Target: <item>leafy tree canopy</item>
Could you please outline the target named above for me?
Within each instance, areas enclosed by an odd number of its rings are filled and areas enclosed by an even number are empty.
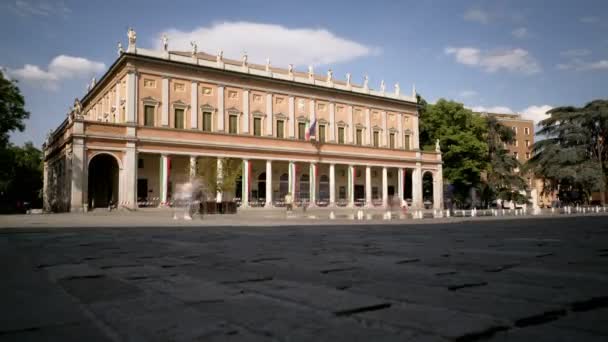
[[[25,103],[20,91],[15,82],[6,79],[1,71],[0,74],[0,148],[6,147],[9,140],[9,132],[16,130],[23,131],[25,127],[24,120],[28,118],[30,114],[24,108]]]

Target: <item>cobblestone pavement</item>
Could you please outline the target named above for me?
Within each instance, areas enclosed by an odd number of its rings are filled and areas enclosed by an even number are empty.
[[[413,225],[324,225],[256,227],[219,227],[66,228],[62,229],[34,228],[0,229],[0,341],[240,341],[550,341],[606,341],[608,337],[608,221],[605,216],[483,221]]]

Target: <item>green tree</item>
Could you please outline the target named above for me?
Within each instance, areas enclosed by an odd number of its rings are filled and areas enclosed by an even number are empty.
[[[601,191],[605,194],[601,201],[605,204],[608,179],[608,148],[607,144],[608,134],[608,100],[595,100],[581,108],[570,106],[555,108],[547,112],[550,116],[539,123],[541,128],[539,134],[546,137],[533,145],[534,154],[528,164],[528,168],[532,170],[539,176],[545,179],[545,191],[559,190],[561,199],[567,202],[579,202],[588,201],[593,191]]]
[[[6,79],[0,70],[0,148],[4,148],[7,146],[9,139],[9,133],[15,130],[23,131],[25,128],[24,120],[28,118],[30,114],[24,109],[25,101],[15,81],[11,81]]]
[[[2,162],[8,162],[3,168],[8,177],[0,179],[0,200],[2,203],[0,211],[6,212],[15,211],[17,205],[27,202],[31,207],[40,208],[42,203],[42,177],[43,171],[42,156],[42,152],[35,147],[31,142],[28,142],[21,147],[10,145],[2,151]]]
[[[420,97],[419,101],[420,129],[420,142],[424,149],[434,149],[435,141],[439,139],[442,152],[444,178],[453,186],[455,198],[457,202],[463,203],[468,196],[470,188],[478,186],[481,182],[481,176],[487,166],[488,144],[486,140],[487,126],[483,118],[466,108],[460,103],[443,99],[438,100],[435,104],[429,104]]]
[[[242,162],[240,159],[232,158],[224,158],[220,159],[222,173],[222,177],[218,177],[218,159],[216,158],[205,157],[198,160],[197,167],[197,178],[201,181],[203,190],[207,198],[214,198],[218,191],[229,195],[235,191],[236,182],[242,173]]]

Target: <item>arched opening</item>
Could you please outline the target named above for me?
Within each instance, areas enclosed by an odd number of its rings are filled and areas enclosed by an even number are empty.
[[[289,185],[289,178],[288,174],[284,173],[279,178],[279,200],[283,200],[287,194],[288,193]]]
[[[119,181],[119,168],[117,160],[114,156],[107,154],[98,154],[91,159],[88,168],[88,205],[91,209],[96,208],[107,207],[111,205],[117,205],[118,201]]]
[[[425,207],[430,207],[431,204],[432,206],[433,200],[433,176],[431,172],[427,171],[428,172],[424,172],[423,177],[423,199]]]
[[[258,179],[257,200],[261,200],[266,198],[266,173],[264,172],[259,175]]]
[[[300,178],[299,186],[300,200],[309,200],[310,196],[310,182],[309,175],[307,174],[303,174]]]
[[[413,174],[413,170],[411,169],[405,169],[404,172],[404,178],[403,182],[404,192],[404,198],[408,203],[408,205],[411,205],[413,200],[413,180],[412,176]]]
[[[329,199],[329,178],[327,175],[323,175],[320,177],[319,184],[319,199],[323,201],[328,201]]]

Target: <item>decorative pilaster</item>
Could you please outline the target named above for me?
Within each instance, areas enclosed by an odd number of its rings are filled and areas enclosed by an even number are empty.
[[[387,114],[386,110],[381,112],[382,132],[382,136],[380,145],[383,147],[388,147],[388,139],[387,120]]]
[[[370,145],[372,145],[373,141],[373,130],[371,124],[370,108],[366,108],[365,111],[365,115],[366,135],[366,140],[365,144],[369,146]]]
[[[336,164],[332,163],[329,166],[329,204],[330,206],[334,206],[336,202],[335,193],[335,165]]]
[[[269,208],[273,207],[272,190],[272,161],[267,159],[266,164],[266,187],[265,208]]]
[[[404,131],[403,130],[403,116],[401,113],[397,113],[397,128],[398,130],[396,142],[397,146],[395,147],[399,148],[403,148]]]
[[[217,102],[218,100],[217,109],[217,124],[218,132],[223,132],[225,131],[225,127],[224,123],[225,119],[224,106],[224,86],[220,84],[217,88]]]
[[[86,192],[86,184],[87,180],[86,173],[87,168],[86,165],[86,160],[84,140],[81,138],[74,138],[72,141],[71,175],[71,181],[70,212],[81,212],[83,209],[84,199],[84,195]]]
[[[296,126],[295,117],[295,100],[294,96],[289,96],[288,103],[288,109],[289,113],[287,114],[289,115],[288,120],[288,135],[290,139],[295,139],[295,124]]]
[[[355,140],[355,130],[353,114],[353,107],[349,105],[348,107],[347,105],[347,111],[348,129],[349,133],[347,139],[347,143],[350,144],[354,144]]]
[[[367,207],[371,207],[373,206],[372,201],[372,194],[371,173],[371,167],[368,165],[365,170],[365,199],[365,206]]]
[[[309,183],[310,203],[313,207],[316,203],[317,195],[316,197],[317,189],[317,185],[316,187],[317,181],[316,182],[317,174],[317,167],[316,163],[310,163],[309,170]]]
[[[354,207],[354,191],[356,175],[355,173],[355,169],[353,165],[348,165],[348,187],[347,191],[348,195],[348,207]]]
[[[271,93],[267,93],[266,96],[266,112],[267,117],[266,122],[266,132],[268,136],[273,136],[274,132],[273,127],[274,122],[273,117],[273,97]]]
[[[127,72],[126,94],[127,92],[126,105],[126,123],[137,123],[137,93],[138,95],[137,86],[137,74],[135,70],[131,70]]]
[[[335,122],[335,105],[332,101],[329,104],[329,141],[331,142],[335,142],[336,127]]]
[[[242,130],[243,134],[249,134],[249,120],[250,115],[249,110],[249,90],[244,88],[243,93],[243,101],[242,99],[243,106],[242,104],[243,111]]]
[[[137,209],[138,206],[137,199],[138,159],[136,147],[136,142],[127,142],[122,173],[122,186],[124,187],[123,198],[119,200],[123,206],[132,209]]]
[[[383,166],[382,171],[382,206],[385,208],[389,207],[388,206],[388,191],[387,168]]]
[[[117,81],[115,86],[115,90],[114,109],[115,107],[114,114],[114,121],[117,123],[121,122],[120,111],[121,106],[120,101],[120,81]]]
[[[412,141],[412,149],[417,150],[419,150],[419,118],[417,112],[416,115],[412,116],[412,128],[413,132]]]
[[[164,128],[169,126],[169,86],[170,80],[168,76],[163,76],[161,84],[161,124]]]
[[[191,84],[191,118],[190,120],[192,129],[197,129],[198,127],[198,110],[199,112],[198,103],[198,82],[194,81]]]

